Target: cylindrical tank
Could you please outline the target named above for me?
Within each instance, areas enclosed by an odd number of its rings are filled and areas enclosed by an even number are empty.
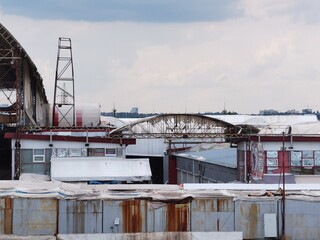
[[[80,127],[94,127],[99,125],[100,123],[100,116],[101,114],[100,109],[100,105],[98,104],[79,104],[75,105],[75,121],[73,121],[73,112],[69,105],[64,105],[60,107],[57,106],[54,112],[54,114],[53,123],[51,123],[52,126],[67,127],[73,126]],[[51,120],[52,121],[52,118],[50,118]],[[52,114],[52,109],[51,112]]]

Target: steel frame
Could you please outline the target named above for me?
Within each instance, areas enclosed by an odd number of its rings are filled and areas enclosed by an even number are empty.
[[[234,125],[228,123],[220,120],[205,116],[196,114],[161,114],[153,117],[142,119],[139,121],[135,122],[114,130],[110,132],[110,137],[131,137],[133,136],[137,138],[154,138],[177,139],[212,138],[216,139],[219,138],[225,138],[225,130],[228,128],[234,127]]]
[[[53,105],[52,126],[58,126],[63,121],[69,126],[71,127],[76,125],[75,104],[74,74],[72,52],[72,48],[71,39],[69,38],[59,37],[58,48],[55,80],[54,99]],[[61,120],[56,119],[56,113],[60,113]],[[71,90],[66,89],[66,84],[70,85],[71,85]],[[72,116],[71,120],[67,117]]]

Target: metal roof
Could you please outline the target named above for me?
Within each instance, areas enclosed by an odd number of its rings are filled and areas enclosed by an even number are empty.
[[[198,151],[197,152],[193,151],[187,151],[182,153],[178,153],[174,154],[174,155],[186,158],[194,159],[196,160],[208,162],[214,164],[231,168],[237,168],[237,150],[236,148],[232,148],[228,148],[214,149]]]

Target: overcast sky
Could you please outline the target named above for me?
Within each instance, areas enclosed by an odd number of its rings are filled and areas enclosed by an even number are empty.
[[[102,111],[111,111],[114,103],[118,111],[130,111],[132,107],[139,107],[139,112],[190,112],[221,111],[225,107],[229,111],[235,111],[239,113],[257,113],[263,109],[275,109],[281,111],[308,109],[320,110],[320,16],[320,0],[280,0],[129,0],[0,0],[0,21],[15,37],[21,44],[35,63],[43,79],[49,102],[53,101],[54,84],[58,41],[58,37],[71,37],[75,75],[76,103],[99,103]]]

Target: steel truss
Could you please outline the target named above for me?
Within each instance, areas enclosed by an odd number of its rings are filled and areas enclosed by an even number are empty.
[[[142,119],[111,131],[109,135],[112,137],[120,137],[125,138],[127,137],[144,138],[148,139],[153,138],[176,139],[200,139],[212,141],[225,141],[226,135],[226,129],[234,128],[236,126],[218,119],[196,114],[162,114],[155,116]],[[238,137],[236,138],[242,137],[238,134],[229,133],[227,137],[231,138]]]
[[[72,47],[70,38],[65,38],[61,37],[59,38],[56,70],[54,96],[52,126],[58,126],[61,124],[72,127],[76,125],[75,107],[75,99],[74,78],[74,74],[72,54]],[[60,119],[56,118],[59,114]]]

